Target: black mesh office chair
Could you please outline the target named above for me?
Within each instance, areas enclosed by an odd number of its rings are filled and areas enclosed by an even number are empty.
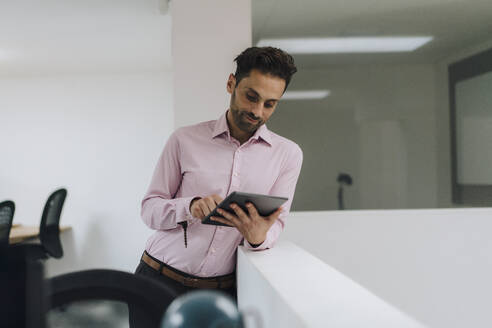
[[[42,214],[39,230],[40,239],[41,243],[28,243],[28,242],[16,244],[11,246],[13,252],[17,252],[18,256],[22,256],[29,260],[37,260],[46,259],[50,256],[56,258],[61,258],[63,255],[63,250],[60,239],[60,233],[59,224],[61,213],[67,193],[66,189],[61,189],[57,190],[51,194],[45,204]]]
[[[12,226],[13,217],[15,210],[15,204],[11,201],[5,201],[0,203],[0,249],[4,249],[8,247],[10,231]]]
[[[60,233],[59,224],[61,213],[67,194],[66,189],[61,189],[57,190],[50,195],[44,207],[40,225],[40,241],[48,255],[55,258],[61,258],[63,255],[63,250],[60,239]]]
[[[47,317],[52,326],[65,326],[116,327],[121,325],[121,320],[128,325],[127,306],[144,312],[147,321],[142,328],[149,327],[159,328],[164,313],[169,305],[177,296],[173,290],[160,283],[148,278],[121,271],[102,269],[97,269],[68,273],[49,279],[46,286],[47,288],[50,310]],[[106,301],[118,301],[113,303],[126,304],[124,311],[119,310],[111,311],[108,307],[118,308],[115,304],[109,306]],[[119,322],[112,325],[107,323],[112,315],[119,318]],[[105,315],[100,316],[101,312]]]

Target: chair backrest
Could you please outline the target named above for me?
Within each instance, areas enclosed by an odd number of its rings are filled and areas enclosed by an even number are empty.
[[[50,195],[44,207],[40,225],[40,240],[46,252],[51,256],[55,258],[61,258],[63,255],[63,250],[60,239],[60,234],[59,223],[62,210],[67,193],[66,189],[61,189],[57,190]]]
[[[14,202],[10,201],[5,201],[0,203],[0,248],[4,248],[8,247],[9,241],[10,230],[11,230],[13,218],[15,210],[15,206]]]
[[[161,283],[149,278],[121,271],[105,269],[96,269],[69,273],[54,277],[47,281],[47,285],[49,307],[53,313],[49,314],[63,315],[71,315],[70,306],[74,306],[92,301],[95,303],[94,308],[102,301],[117,301],[125,303],[130,308],[136,308],[145,313],[146,327],[159,327],[164,313],[169,305],[177,296],[176,292],[172,289]],[[95,311],[88,311],[87,315],[90,316]],[[90,318],[85,317],[83,321],[88,322]],[[79,306],[77,313],[80,315],[81,311]],[[58,307],[62,307],[63,311],[58,311]]]

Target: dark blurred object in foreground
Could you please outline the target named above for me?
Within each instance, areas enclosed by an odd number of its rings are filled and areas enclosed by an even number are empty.
[[[28,261],[18,252],[13,252],[7,248],[0,251],[0,323],[1,327],[36,328],[45,328],[45,314],[47,302],[45,298],[43,276],[43,268],[42,263],[35,261]]]
[[[228,295],[217,291],[196,291],[181,296],[175,299],[168,308],[164,316],[161,328],[181,328],[188,327],[219,328],[244,328],[243,318],[234,302]]]

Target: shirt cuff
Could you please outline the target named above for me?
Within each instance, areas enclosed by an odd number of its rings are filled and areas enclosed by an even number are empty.
[[[176,219],[176,223],[187,221],[190,221],[194,219],[190,211],[190,205],[193,199],[201,198],[199,197],[186,197],[180,199],[180,204],[179,204],[181,215],[177,215]]]
[[[279,219],[277,219],[277,221],[272,225],[267,233],[266,238],[258,247],[253,247],[244,237],[244,246],[246,249],[256,251],[268,249],[272,248],[275,244],[280,232],[282,231],[283,227],[283,221]]]
[[[262,244],[261,244],[257,247],[253,247],[251,243],[249,243],[245,238],[244,241],[244,246],[246,249],[253,250],[261,250],[268,249],[267,243],[268,237],[267,238]]]

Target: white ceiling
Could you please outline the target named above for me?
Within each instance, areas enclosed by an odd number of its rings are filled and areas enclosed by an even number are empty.
[[[255,43],[261,38],[371,36],[434,36],[434,41],[412,53],[385,54],[301,55],[294,56],[297,64],[304,67],[320,67],[337,64],[370,63],[398,63],[433,62],[468,47],[492,40],[492,0],[252,0],[253,24],[253,39]]]
[[[0,0],[0,75],[37,75],[62,73],[72,73],[135,72],[165,70],[171,68],[171,19],[169,14],[164,15],[160,13],[158,0],[10,0]]]
[[[71,73],[135,72],[171,69],[171,14],[160,14],[158,0],[0,0],[0,76],[11,75]],[[492,39],[492,0],[263,0],[252,0],[253,24],[253,37],[255,42],[262,37],[290,37],[384,35],[434,35],[435,41],[410,54],[317,55],[296,55],[297,65],[306,68],[348,63],[431,62],[469,46]]]

